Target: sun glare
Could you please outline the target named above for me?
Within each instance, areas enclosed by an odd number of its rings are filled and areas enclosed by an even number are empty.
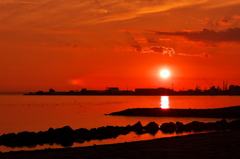
[[[161,96],[161,101],[160,105],[161,103],[161,108],[164,109],[169,109],[169,96]]]
[[[160,71],[160,76],[163,78],[167,78],[171,75],[170,74],[169,70],[165,69],[164,69]]]

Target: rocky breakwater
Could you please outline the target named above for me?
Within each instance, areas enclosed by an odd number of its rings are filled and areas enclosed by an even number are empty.
[[[83,143],[83,142],[97,139],[98,140],[106,139],[115,138],[120,135],[125,135],[133,131],[137,133],[137,134],[148,133],[156,133],[159,129],[159,125],[153,122],[151,122],[144,127],[145,126],[142,126],[141,122],[137,122],[137,123],[133,125],[121,126],[105,126],[97,128],[88,129],[84,128],[73,130],[70,126],[66,126],[61,128],[57,128],[57,129],[50,128],[46,131],[32,132],[25,131],[17,133],[12,133],[4,134],[0,136],[0,145],[6,146],[14,148],[15,147],[24,147],[22,146],[30,147],[34,147],[38,145],[48,144],[51,145],[55,143],[61,145],[65,147],[72,146],[74,142]]]
[[[119,135],[125,135],[130,132],[134,132],[137,134],[151,133],[153,135],[159,131],[161,131],[164,133],[171,133],[178,132],[176,133],[189,132],[215,131],[224,130],[224,131],[231,130],[240,130],[240,120],[234,120],[228,123],[224,118],[223,120],[211,123],[205,123],[197,121],[192,122],[187,124],[183,124],[182,122],[178,122],[174,123],[173,122],[158,124],[154,122],[151,122],[145,126],[142,125],[140,121],[133,125],[128,125],[124,127],[114,126],[110,126],[95,128],[89,130],[85,128],[82,128],[74,130],[71,127],[67,126],[60,128],[54,129],[50,128],[46,131],[41,131],[36,133],[34,132],[30,132],[26,131],[18,133],[14,133],[4,134],[0,136],[0,145],[11,147],[21,147],[25,146],[29,147],[33,147],[37,145],[49,144],[51,145],[55,143],[61,145],[65,147],[72,146],[74,142],[83,143],[84,141],[88,141],[96,139],[102,139],[115,138]]]

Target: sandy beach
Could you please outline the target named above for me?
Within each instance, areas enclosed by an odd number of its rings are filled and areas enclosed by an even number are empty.
[[[58,149],[52,149],[31,151],[9,152],[0,154],[0,159],[10,159],[21,158],[28,159],[32,158],[39,159],[45,159],[49,158],[53,159],[64,158],[73,159],[96,158],[114,158],[118,159],[123,158],[127,158],[131,159],[136,158],[140,159],[161,158],[167,158],[171,159],[182,158],[234,158],[240,158],[240,131],[228,131],[226,132],[219,132],[199,134],[158,139],[146,141],[133,142],[117,144],[109,145],[97,145],[89,147],[74,148]]]

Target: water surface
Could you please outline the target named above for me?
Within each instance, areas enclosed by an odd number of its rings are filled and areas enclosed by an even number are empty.
[[[105,114],[130,108],[152,108],[161,107],[168,108],[166,107],[175,108],[195,108],[199,109],[210,108],[216,108],[240,105],[240,96],[167,96],[163,97],[159,96],[34,96],[12,95],[0,95],[0,125],[1,123],[0,135],[13,132],[16,133],[23,131],[32,131],[36,132],[41,131],[47,131],[49,127],[58,128],[68,125],[74,129],[83,128],[90,129],[108,125],[117,126],[121,126],[132,125],[139,121],[146,126],[149,122],[154,121],[159,124],[166,122],[173,122],[180,121],[184,123],[188,123],[194,120],[206,122],[214,122],[222,119],[202,118],[185,118],[163,117],[135,117],[113,116],[103,115]],[[127,141],[143,138],[147,139],[164,136],[159,130],[159,133],[154,136],[145,135],[145,137],[131,134],[126,137],[120,136],[118,140],[96,141],[92,141],[84,144],[102,143],[101,144],[112,142]],[[2,147],[0,147],[0,151],[3,151]]]

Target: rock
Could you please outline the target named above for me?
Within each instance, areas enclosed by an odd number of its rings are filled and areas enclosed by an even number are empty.
[[[177,121],[176,124],[176,132],[178,133],[182,133],[184,129],[184,124],[181,122]]]
[[[72,134],[73,134],[73,139],[76,140],[90,140],[91,139],[90,132],[88,129],[84,128],[82,128],[74,130]]]
[[[8,134],[3,134],[0,139],[0,145],[2,145],[14,148],[15,146],[16,148],[16,143],[17,135],[14,133],[10,133]]]
[[[154,122],[151,122],[145,126],[144,129],[148,132],[155,134],[159,129],[159,125],[158,124]]]
[[[239,131],[240,127],[240,120],[234,120],[229,123],[229,128],[232,129],[238,129]]]
[[[137,123],[132,126],[131,125],[131,130],[137,132],[139,132],[143,130],[143,127],[140,121],[137,122]]]
[[[200,132],[205,130],[205,123],[204,122],[194,121],[190,123],[189,123],[184,126],[184,130],[187,131],[189,131]]]
[[[66,147],[67,145],[67,147],[73,145],[73,129],[71,127],[67,126],[64,127],[55,129],[54,134],[54,142],[58,144],[62,144],[61,145]]]
[[[176,129],[176,125],[172,122],[168,122],[170,123],[164,123],[160,126],[160,130],[165,133],[173,133]]]
[[[224,130],[228,129],[229,125],[227,121],[224,119],[220,120],[222,121],[217,121],[215,124],[215,129],[218,130]]]
[[[212,131],[216,129],[216,124],[212,122],[207,122],[209,123],[205,123],[205,130]]]
[[[18,133],[16,138],[17,138],[15,142],[17,143],[17,146],[22,146],[33,147],[37,145],[38,143],[37,136],[38,135],[34,132],[23,131],[23,132]]]

